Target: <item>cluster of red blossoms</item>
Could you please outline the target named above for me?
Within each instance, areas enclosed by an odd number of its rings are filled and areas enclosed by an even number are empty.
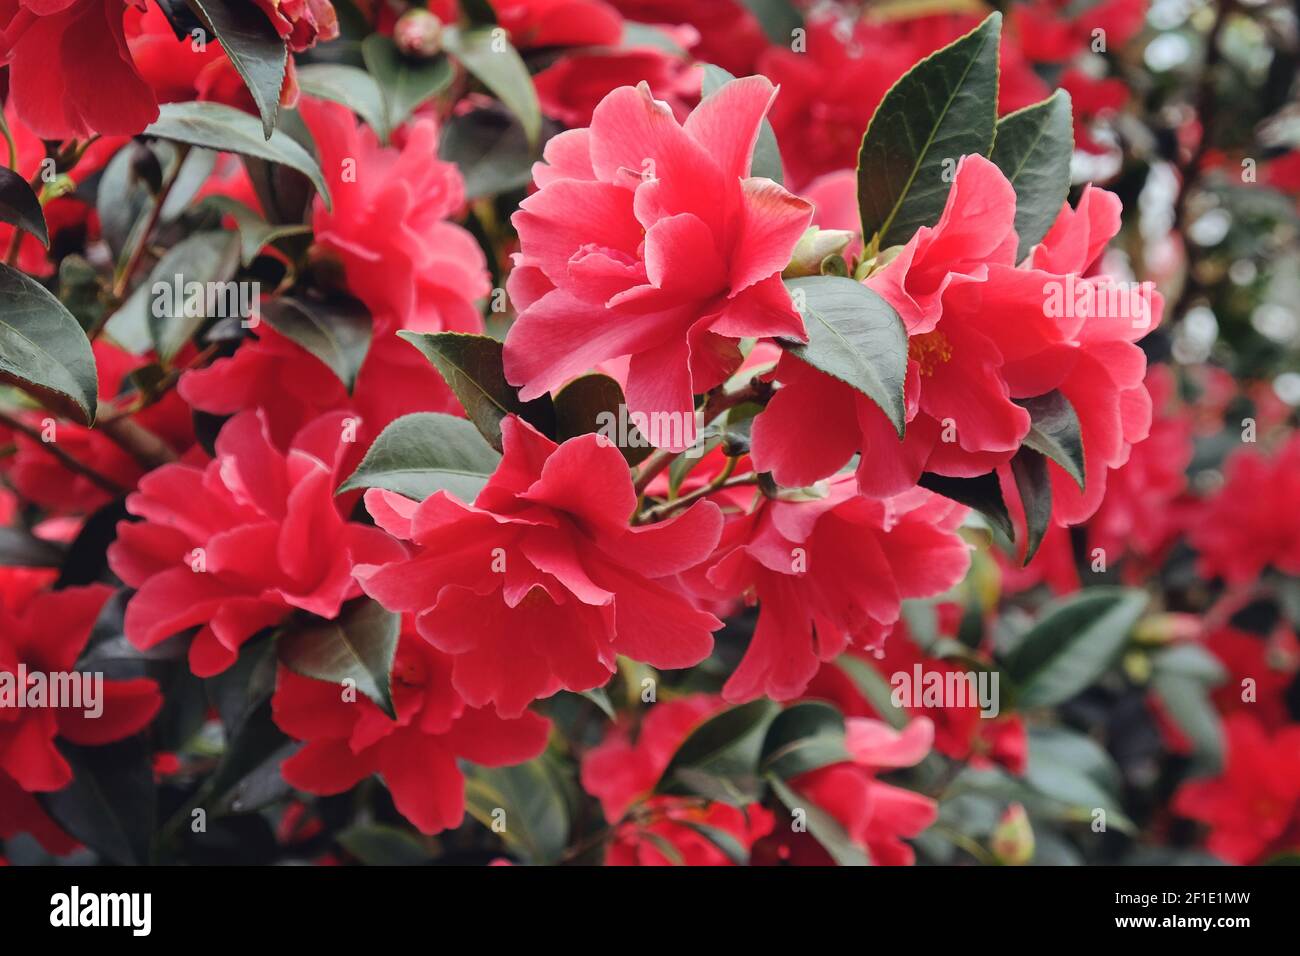
[[[1172,811],[1209,826],[1208,850],[1232,862],[1255,862],[1300,846],[1300,734],[1285,701],[1300,651],[1283,623],[1264,640],[1239,630],[1237,615],[1279,578],[1300,576],[1300,437],[1266,421],[1266,441],[1231,455],[1218,490],[1202,495],[1186,479],[1199,427],[1174,375],[1138,345],[1164,318],[1161,292],[1109,275],[1103,255],[1123,227],[1120,198],[1088,183],[1067,200],[1068,170],[1027,243],[1027,187],[986,151],[953,156],[927,223],[887,249],[861,224],[858,149],[877,109],[915,65],[988,27],[973,13],[878,18],[819,4],[801,13],[792,42],[776,44],[747,6],[650,0],[492,0],[546,137],[526,185],[494,190],[454,146],[473,116],[519,113],[521,141],[534,139],[516,89],[468,55],[471,11],[442,0],[401,21],[390,4],[364,4],[366,68],[321,56],[341,30],[329,0],[256,0],[267,32],[284,46],[280,128],[240,166],[235,145],[177,140],[214,151],[182,209],[169,208],[194,152],[167,168],[140,135],[167,140],[170,104],[267,115],[220,41],[144,0],[7,0],[0,8],[13,172],[37,186],[49,244],[22,223],[0,225],[11,271],[64,287],[73,265],[103,272],[85,330],[94,416],[2,398],[0,528],[24,542],[0,567],[0,840],[27,834],[56,856],[79,846],[46,796],[73,783],[72,748],[114,744],[154,726],[164,705],[162,662],[215,688],[243,679],[292,753],[277,752],[276,773],[311,803],[381,777],[396,817],[428,836],[463,825],[483,769],[534,766],[562,752],[576,785],[607,822],[597,858],[612,865],[910,863],[954,783],[936,765],[1034,784],[1031,718],[975,699],[889,702],[893,676],[927,671],[952,686],[1005,663],[1023,620],[994,637],[999,595],[1087,593],[1084,554],[1102,554],[1137,589],[1190,545],[1200,577],[1226,586],[1205,622],[1165,614],[1161,642],[1206,650],[1226,676],[1214,698],[1227,738],[1223,771],[1181,784]],[[1142,29],[1144,2],[1014,4],[1000,38],[994,120],[1069,89],[1076,146],[1094,150],[1090,121],[1125,104],[1127,89],[1082,70],[1099,30],[1118,49]],[[201,323],[174,349],[149,318],[129,334],[161,250],[199,221],[206,235],[239,232],[242,281],[257,281],[261,321]],[[99,716],[59,700],[5,707],[5,675],[93,672],[95,647],[120,637],[134,650],[135,677],[105,680]],[[801,298],[803,280],[833,283],[890,318],[870,349],[836,365],[818,351],[832,322]],[[426,82],[433,56],[448,78],[402,112],[393,88],[351,102],[324,82],[406,68]],[[758,770],[733,776],[690,756],[730,732]],[[121,200],[155,205],[133,231],[102,197],[121,178],[145,187]],[[266,156],[320,179],[289,217],[278,204],[295,195]],[[0,375],[43,401],[60,393],[0,352]],[[182,740],[153,770],[179,788],[191,773]],[[1172,752],[1196,751],[1153,695],[1150,706]],[[1045,395],[1069,411],[1062,440],[1035,411]],[[1025,454],[1043,454],[1038,498],[1026,492]],[[565,720],[566,700],[601,714],[599,729]],[[272,646],[261,700],[246,672]],[[590,424],[613,411],[642,442]],[[991,546],[995,533],[994,497],[1014,540]],[[48,152],[63,185],[41,185]],[[908,610],[933,612],[928,638]],[[894,343],[896,375],[875,366]],[[790,743],[806,731],[817,760]],[[864,389],[858,365],[886,384]],[[98,180],[98,204],[75,188]],[[90,571],[72,559],[98,546]]]

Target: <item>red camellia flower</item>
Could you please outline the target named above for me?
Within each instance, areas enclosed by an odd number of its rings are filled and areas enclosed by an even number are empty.
[[[931,749],[934,729],[928,718],[914,718],[901,732],[880,721],[856,717],[846,720],[846,748],[853,759],[803,774],[790,780],[791,789],[834,817],[841,824],[849,838],[878,865],[912,865],[915,860],[914,850],[901,838],[917,836],[938,817],[935,801],[918,793],[880,782],[874,775],[879,770],[910,766],[920,762]],[[756,849],[756,860],[807,865],[829,865],[833,861],[825,849],[807,833],[777,825],[769,842]]]
[[[623,31],[623,21],[617,10],[600,0],[491,0],[499,22],[508,32],[514,45],[521,48],[564,46],[583,46],[618,45]]]
[[[394,147],[382,147],[372,129],[360,125],[346,106],[303,98],[300,108],[317,146],[333,205],[330,209],[319,195],[313,204],[312,225],[318,250],[341,261],[349,291],[367,305],[375,317],[377,336],[395,327],[423,331],[482,331],[482,317],[474,301],[487,295],[490,288],[484,254],[472,236],[459,225],[445,221],[464,207],[464,183],[456,165],[437,159],[438,126],[430,119],[419,118],[394,135]]]
[[[993,163],[979,156],[962,157],[941,218],[934,228],[922,227],[890,262],[866,281],[900,313],[909,335],[906,434],[901,444],[883,412],[863,395],[787,354],[774,373],[783,386],[754,423],[752,454],[757,466],[770,471],[781,484],[803,486],[840,468],[857,450],[862,452],[857,474],[862,493],[885,496],[913,487],[923,470],[956,477],[973,477],[1006,465],[1031,425],[1027,411],[1014,401],[1059,389],[1078,414],[1085,455],[1086,491],[1081,492],[1063,469],[1051,462],[1054,518],[1058,524],[1076,524],[1094,513],[1104,493],[1106,472],[1124,463],[1132,445],[1147,436],[1151,402],[1142,382],[1146,358],[1134,342],[1159,322],[1162,299],[1150,287],[1123,287],[1090,273],[1119,224],[1119,203],[1113,195],[1088,187],[1074,210],[1068,204],[1023,267],[1016,267],[1015,198],[1011,185]]]
[[[365,505],[382,529],[417,546],[412,557],[384,565],[361,565],[354,570],[365,591],[390,610],[415,613],[419,634],[453,658],[453,685],[472,707],[494,703],[504,716],[518,716],[531,701],[562,690],[581,691],[606,683],[620,654],[664,669],[691,666],[709,655],[718,619],[695,609],[685,597],[660,580],[698,564],[714,549],[722,521],[716,505],[702,501],[673,520],[638,528],[627,526],[637,498],[621,452],[594,434],[575,438],[558,446],[512,415],[501,422],[504,454],[495,474],[470,506],[441,490],[419,504],[386,490],[370,490]]]
[[[739,338],[781,336],[803,340],[806,333],[779,275],[811,217],[811,207],[768,179],[749,177],[750,161],[760,124],[777,91],[766,78],[750,77],[727,84],[679,124],[666,104],[654,100],[646,84],[614,90],[596,108],[590,129],[569,131],[551,139],[534,174],[540,189],[523,203],[513,218],[521,248],[509,281],[510,298],[520,313],[505,342],[505,372],[524,400],[534,399],[603,361],[631,355],[626,384],[627,407],[635,414],[675,415],[682,423],[664,443],[680,451],[694,440],[693,396],[721,384],[740,364]]]
[[[1033,61],[1062,62],[1091,47],[1095,39],[1104,43],[1098,52],[1121,49],[1141,28],[1147,11],[1147,0],[1103,0],[1086,8],[1076,7],[1067,0],[1031,0],[1011,6],[1009,15],[1025,55]]]
[[[277,32],[286,42],[290,50],[297,52],[309,49],[317,43],[332,40],[339,35],[337,16],[330,0],[254,0],[258,7],[266,13]]]
[[[10,64],[10,100],[23,122],[43,139],[85,138],[96,132],[107,135],[134,135],[158,118],[158,108],[153,93],[134,66],[125,38],[123,15],[127,6],[120,0],[2,0],[0,8],[0,62]]]
[[[281,666],[272,703],[274,720],[284,732],[307,743],[281,765],[285,780],[301,790],[321,795],[340,794],[374,773],[381,774],[399,811],[422,832],[430,834],[461,825],[464,813],[464,777],[456,762],[461,759],[491,767],[517,763],[534,758],[545,748],[550,723],[528,711],[515,719],[502,719],[492,709],[469,708],[451,686],[452,659],[421,640],[406,621],[392,670],[392,697],[397,720],[390,719],[371,699],[361,696],[346,700],[341,686],[300,676]]]
[[[955,532],[966,509],[921,489],[884,501],[857,495],[852,475],[841,475],[807,500],[765,501],[749,515],[729,523],[706,579],[724,595],[744,593],[760,602],[759,618],[747,652],[722,691],[729,701],[745,701],[764,695],[784,701],[801,695],[822,661],[832,660],[850,646],[877,648],[898,619],[902,599],[935,596],[961,580],[969,564],[968,547]]]
[[[141,522],[121,522],[108,556],[113,572],[137,591],[125,611],[125,634],[136,647],[147,648],[189,628],[200,626],[189,649],[190,667],[200,677],[219,673],[233,663],[243,642],[262,629],[277,624],[296,608],[328,619],[336,616],[343,602],[360,594],[350,570],[355,562],[393,559],[404,553],[401,547],[377,529],[343,520],[333,494],[339,483],[339,464],[351,448],[349,419],[342,412],[324,415],[300,431],[286,454],[273,445],[263,416],[247,411],[228,421],[216,440],[216,457],[204,466],[187,463],[168,464],[146,475],[125,505]]]
[[[723,699],[712,695],[697,694],[651,705],[632,736],[632,728],[623,723],[612,728],[601,743],[584,754],[580,771],[583,789],[599,799],[606,817],[615,830],[604,861],[610,865],[680,865],[715,866],[732,864],[732,860],[706,835],[711,827],[729,835],[746,851],[773,828],[773,815],[756,803],[742,809],[722,803],[651,794],[676,750],[700,723],[727,707]]]
[[[1191,542],[1200,551],[1200,572],[1207,577],[1220,576],[1230,583],[1242,583],[1255,579],[1268,565],[1290,574],[1300,574],[1300,511],[1294,504],[1300,497],[1300,434],[1295,434],[1270,457],[1249,446],[1234,451],[1226,463],[1226,483],[1205,507],[1200,519],[1190,529]]]
[[[1176,813],[1205,823],[1211,828],[1206,848],[1229,863],[1247,865],[1265,862],[1270,856],[1300,848],[1300,725],[1288,725],[1270,736],[1250,714],[1238,712],[1229,715],[1223,720],[1226,742],[1226,767],[1218,778],[1187,781],[1175,795],[1172,806]]]
[[[93,707],[72,707],[46,697],[43,703],[33,703],[29,691],[38,674],[48,690],[54,677],[75,673],[93,626],[113,589],[100,585],[49,590],[56,572],[0,567],[0,701],[0,801],[0,837],[7,838],[19,832],[30,832],[52,853],[67,853],[76,845],[43,812],[31,794],[60,790],[72,781],[72,770],[55,745],[55,738],[93,747],[122,739],[141,731],[161,709],[162,698],[155,683],[150,679],[103,680],[100,700]],[[24,694],[24,706],[16,706],[14,694]],[[28,686],[18,687],[14,682],[25,675]]]
[[[613,89],[645,81],[655,99],[668,103],[675,117],[684,120],[700,91],[700,72],[682,57],[649,42],[634,41],[615,47],[589,48],[566,54],[533,78],[543,112],[571,128],[590,125],[596,107]]]

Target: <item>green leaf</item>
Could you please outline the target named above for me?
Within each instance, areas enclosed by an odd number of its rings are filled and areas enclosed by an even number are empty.
[[[1133,626],[1147,605],[1148,598],[1144,590],[1098,587],[1050,605],[1005,661],[1004,672],[1015,688],[1015,700],[1018,707],[1052,706],[1068,699],[1087,687],[1109,668],[1123,646]]]
[[[1073,130],[1071,101],[1067,91],[1059,89],[1047,99],[1004,116],[997,123],[991,158],[1013,185],[1016,196],[1015,226],[1019,242],[1016,261],[1020,262],[1047,233],[1066,200],[1070,182],[1070,163],[1073,150]]]
[[[208,319],[216,317],[208,314],[209,292],[215,304],[227,303],[227,296],[217,293],[212,283],[227,283],[238,292],[238,283],[229,282],[237,269],[239,244],[235,235],[224,231],[208,231],[189,236],[167,251],[154,267],[146,281],[135,292],[122,310],[148,308],[147,322],[151,338],[161,360],[168,361],[177,354]],[[203,300],[194,302],[190,294],[191,288],[197,288]]]
[[[33,235],[48,249],[49,245],[48,232],[43,211],[38,198],[29,183],[11,169],[0,165],[0,221],[8,223]]]
[[[924,472],[917,481],[920,486],[976,510],[989,522],[990,526],[1010,540],[1015,538],[1014,526],[1008,513],[997,476],[992,472],[972,478],[957,478]]]
[[[803,26],[803,18],[798,9],[788,0],[741,0],[742,5],[755,17],[769,41],[779,46],[789,47],[794,30]]]
[[[1211,697],[1211,688],[1225,680],[1226,671],[1218,659],[1200,646],[1185,644],[1170,647],[1153,656],[1151,688],[1163,706],[1163,710],[1193,744],[1192,773],[1196,776],[1213,776],[1222,769],[1224,757],[1224,738],[1221,720]]]
[[[1048,529],[1052,512],[1052,489],[1045,457],[1029,447],[1022,447],[1011,460],[1011,469],[1022,504],[1027,526],[1027,540],[1024,561],[1025,566],[1033,559]]]
[[[400,417],[389,424],[376,439],[356,470],[339,489],[339,493],[361,488],[384,488],[420,502],[440,490],[445,490],[468,502],[474,499],[500,461],[500,456],[482,438],[469,421],[439,413],[415,413]]]
[[[816,839],[839,866],[870,866],[870,860],[866,853],[854,844],[840,823],[828,812],[803,795],[797,793],[779,778],[774,775],[767,778],[778,799],[793,813],[803,812],[808,833]]]
[[[768,178],[779,184],[783,183],[783,166],[778,145],[774,131],[769,121],[763,118],[755,145],[751,165],[751,176]],[[728,83],[734,81],[736,77],[724,69],[713,64],[703,63],[704,75],[701,93],[704,99],[712,96]],[[784,42],[788,42],[788,35]]]
[[[359,67],[338,63],[312,63],[297,67],[298,84],[304,93],[346,106],[353,111],[374,130],[381,142],[387,142],[390,134],[384,96],[379,84],[372,75]]]
[[[530,144],[537,143],[541,130],[541,112],[533,82],[525,65],[514,47],[507,42],[503,34],[489,28],[477,28],[466,30],[450,27],[443,31],[443,47],[491,91],[509,111],[519,118]]]
[[[306,225],[286,224],[270,224],[259,214],[245,204],[228,196],[214,195],[205,198],[202,204],[234,219],[240,236],[240,262],[246,267],[251,264],[261,250],[280,239],[292,236],[311,234],[311,227]]]
[[[328,206],[330,202],[329,192],[318,163],[303,147],[281,130],[275,130],[266,138],[257,119],[239,109],[215,102],[162,103],[159,119],[144,130],[140,135],[161,138],[217,150],[236,153],[289,167],[305,175],[313,184]]]
[[[76,319],[57,298],[36,281],[15,269],[0,264],[0,381],[16,384],[36,397],[46,406],[82,424],[92,424],[96,415],[98,387],[94,355],[85,333]]]
[[[460,401],[469,419],[495,449],[501,450],[500,421],[510,414],[518,415],[548,434],[553,433],[553,412],[549,398],[544,397],[525,404],[519,400],[517,389],[506,381],[503,370],[501,342],[487,336],[453,332],[427,333],[400,331],[398,335],[421,351],[439,372]]]
[[[351,390],[369,349],[372,333],[371,313],[358,301],[353,299],[318,300],[282,297],[270,300],[263,305],[262,316],[276,331],[299,345],[318,358]]]
[[[402,55],[391,38],[380,34],[372,34],[362,42],[362,54],[368,71],[378,85],[385,106],[386,126],[389,132],[404,123],[419,106],[449,86],[454,76],[453,68],[445,55],[429,60],[415,60]]]
[[[366,865],[377,866],[413,866],[426,864],[433,859],[433,853],[413,833],[387,824],[370,823],[353,825],[338,835],[337,841],[346,851]]]
[[[815,276],[786,280],[795,306],[803,317],[808,337],[807,344],[781,342],[788,351],[815,368],[847,384],[868,397],[882,409],[901,439],[905,428],[904,386],[908,359],[907,333],[898,314],[886,300],[867,287],[848,278],[835,276]]]
[[[584,697],[592,703],[607,717],[611,720],[615,720],[617,715],[605,689],[599,687],[580,692],[580,696]]]
[[[841,654],[834,664],[851,679],[858,690],[881,718],[893,728],[901,730],[911,719],[905,710],[895,705],[891,686],[886,678],[866,661],[849,654]]]
[[[1014,400],[1029,412],[1032,426],[1023,440],[1024,445],[1041,453],[1060,465],[1083,491],[1085,483],[1085,462],[1080,423],[1077,414],[1069,400],[1057,389],[1040,396]]]
[[[1029,735],[1029,753],[1024,780],[1034,791],[1073,810],[1087,820],[1095,809],[1106,811],[1107,821],[1123,831],[1132,832],[1134,825],[1124,812],[1119,796],[1122,782],[1120,772],[1107,752],[1092,740],[1080,734],[1061,728],[1032,728]]]
[[[761,788],[758,772],[758,765],[767,728],[780,710],[780,706],[769,700],[757,700],[721,712],[696,727],[676,751],[655,787],[655,792],[683,795],[701,792],[698,783],[701,776],[726,783],[734,797],[727,802],[746,803],[758,798]],[[703,793],[711,798],[720,798],[717,793]]]
[[[559,770],[548,754],[539,758],[511,767],[488,768],[471,765],[466,769],[466,809],[475,819],[498,834],[509,849],[529,863],[540,865],[557,862],[567,847],[570,827],[569,808]]]
[[[618,423],[620,407],[625,407],[625,398],[621,387],[617,381],[603,374],[591,373],[577,378],[565,385],[554,397],[555,438],[558,443],[583,434],[600,433],[616,441],[619,435],[608,435],[610,421]],[[644,460],[654,450],[629,421],[626,442],[617,446],[630,466]]]
[[[64,830],[111,862],[120,865],[140,865],[148,862],[157,809],[157,794],[152,771],[152,755],[146,738],[138,735],[121,742],[91,747],[61,742],[58,748],[73,770],[73,780],[61,790],[41,796],[42,805]]]
[[[675,822],[694,831],[715,846],[734,866],[749,866],[750,853],[733,834],[720,827],[690,820],[680,820]]]
[[[9,566],[33,568],[59,568],[66,555],[66,550],[58,544],[38,538],[17,527],[0,527],[0,566]]]
[[[987,155],[994,141],[997,96],[998,54],[1001,14],[995,12],[969,33],[924,59],[895,83],[878,106],[863,137],[858,158],[858,200],[864,237],[870,241],[870,251],[906,243],[919,227],[937,223],[946,202],[953,165],[965,154]]]
[[[288,54],[285,42],[278,34],[269,17],[255,4],[217,0],[188,0],[190,6],[198,16],[213,32],[250,92],[261,118],[264,137],[269,140],[275,128],[281,91],[286,71]]]
[[[348,603],[334,621],[313,618],[287,624],[277,640],[279,661],[292,671],[303,676],[338,685],[348,680],[391,718],[397,720],[392,697],[391,674],[401,627],[401,618],[367,597]]]
[[[528,145],[525,133],[518,120],[500,108],[484,108],[453,117],[444,125],[439,148],[439,158],[456,164],[465,180],[466,197],[471,200],[524,189],[532,180],[532,165],[540,157],[536,149]]]
[[[768,728],[762,749],[760,767],[761,773],[774,775],[787,780],[807,772],[851,759],[845,748],[845,725],[843,715],[831,705],[820,702],[805,702],[789,706],[776,717]]]

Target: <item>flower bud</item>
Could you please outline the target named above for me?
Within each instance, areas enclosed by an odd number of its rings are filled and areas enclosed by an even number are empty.
[[[1152,645],[1161,645],[1179,641],[1193,640],[1199,637],[1202,631],[1202,622],[1196,615],[1170,612],[1149,615],[1138,622],[1132,635],[1137,643]]]
[[[431,58],[440,52],[443,23],[437,16],[423,8],[414,8],[403,14],[396,22],[393,35],[394,41],[399,51],[406,56],[423,59]]]
[[[994,854],[1001,863],[1008,865],[1024,865],[1032,859],[1035,847],[1034,834],[1027,814],[1022,804],[1013,801],[1008,807],[999,821],[992,835],[991,848]]]
[[[842,259],[843,251],[853,239],[853,233],[845,230],[824,230],[812,225],[807,229],[794,248],[791,259],[782,274],[785,279],[826,274],[845,275],[848,269]]]

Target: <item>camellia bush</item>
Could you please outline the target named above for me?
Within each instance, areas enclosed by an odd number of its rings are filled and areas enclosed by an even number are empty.
[[[1297,7],[1281,0],[898,0],[859,3],[717,0],[13,0],[0,13],[6,161],[0,173],[0,859],[13,863],[457,863],[672,865],[1275,863],[1300,855],[1300,121]]]

